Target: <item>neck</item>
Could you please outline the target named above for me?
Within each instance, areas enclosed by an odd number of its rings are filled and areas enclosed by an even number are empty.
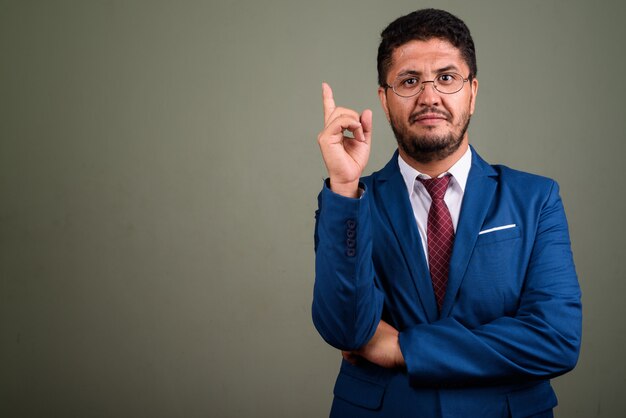
[[[416,170],[433,178],[437,177],[443,173],[447,172],[466,152],[469,146],[467,138],[465,138],[457,150],[452,154],[441,160],[432,161],[427,163],[420,163],[405,154],[401,148],[399,148],[399,153],[405,162]]]

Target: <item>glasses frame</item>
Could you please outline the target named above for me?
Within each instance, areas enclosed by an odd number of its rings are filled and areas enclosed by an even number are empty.
[[[398,93],[395,89],[393,85],[386,84],[385,89],[391,88],[394,93],[398,96],[404,98],[408,98],[413,97],[421,93],[425,88],[425,83],[432,83],[433,87],[438,93],[445,94],[455,94],[462,90],[466,82],[470,82],[470,76],[464,79],[461,74],[453,72],[448,72],[438,75],[434,80],[422,81],[420,83],[420,89],[416,93],[409,95],[402,95]],[[459,89],[453,92],[444,92],[438,89],[435,83],[436,80],[443,75],[447,75],[445,74],[451,75],[455,75],[461,77],[462,81],[463,81]]]

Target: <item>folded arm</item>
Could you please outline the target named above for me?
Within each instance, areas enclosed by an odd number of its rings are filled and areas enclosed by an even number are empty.
[[[530,379],[549,378],[565,373],[574,367],[578,358],[581,336],[581,312],[580,291],[573,262],[566,219],[556,184],[554,184],[544,204],[539,217],[535,239],[526,273],[517,311],[511,316],[504,316],[471,329],[461,324],[462,318],[448,317],[430,324],[417,325],[401,331],[399,337],[400,346],[411,378],[415,384],[446,383],[458,384],[481,383],[521,378]]]
[[[414,384],[461,384],[486,383],[516,379],[540,379],[553,377],[571,370],[577,362],[581,336],[581,312],[580,293],[571,253],[567,224],[556,183],[543,205],[517,311],[510,316],[504,316],[475,327],[469,327],[453,316],[430,323],[420,324],[397,331],[381,319],[384,296],[375,284],[375,274],[371,260],[371,235],[367,192],[359,202],[354,199],[339,200],[326,189],[321,194],[316,235],[317,253],[317,272],[313,310],[314,321],[322,336],[332,345],[344,351],[344,358],[353,361],[362,358],[384,367],[405,366]],[[336,237],[346,233],[348,220],[357,221],[356,251],[353,257],[346,256],[347,242]]]

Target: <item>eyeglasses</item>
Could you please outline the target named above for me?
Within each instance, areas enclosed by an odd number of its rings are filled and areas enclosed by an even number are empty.
[[[392,85],[387,84],[386,87],[392,89],[396,95],[406,98],[415,96],[423,90],[426,83],[433,83],[433,87],[439,92],[445,94],[453,94],[459,91],[463,88],[465,82],[469,82],[469,78],[463,78],[459,73],[441,73],[434,80],[428,81],[422,81],[416,76],[411,74],[400,76],[394,81]]]

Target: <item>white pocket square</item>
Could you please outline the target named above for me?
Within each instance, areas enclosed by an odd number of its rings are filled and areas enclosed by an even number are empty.
[[[479,235],[485,234],[501,230],[508,229],[516,227],[516,224],[507,224],[509,225],[505,225],[487,229],[483,230],[479,232]]]

